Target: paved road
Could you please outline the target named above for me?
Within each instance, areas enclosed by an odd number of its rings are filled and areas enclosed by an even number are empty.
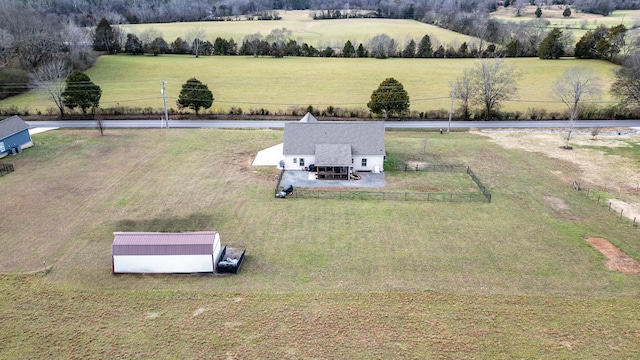
[[[174,120],[169,122],[170,128],[269,128],[280,129],[284,127],[285,121],[243,120]],[[486,128],[564,128],[568,126],[568,121],[452,121],[450,125],[451,129]],[[385,121],[385,128],[390,129],[442,129],[446,131],[449,125],[448,121]],[[95,128],[97,123],[93,120],[68,120],[66,121],[26,121],[32,127],[82,128]],[[575,121],[575,128],[614,127],[640,127],[640,120],[587,120],[583,121]],[[159,128],[162,123],[158,120],[104,120],[105,127],[110,128]]]

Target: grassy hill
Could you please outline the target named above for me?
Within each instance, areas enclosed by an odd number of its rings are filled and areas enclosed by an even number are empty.
[[[164,39],[170,43],[178,37],[184,38],[190,30],[197,28],[204,30],[206,34],[205,40],[212,42],[218,37],[226,39],[232,38],[240,45],[245,36],[257,33],[267,36],[272,30],[284,28],[293,31],[293,38],[301,44],[305,42],[317,48],[333,47],[341,49],[347,40],[351,40],[354,44],[365,43],[375,36],[381,34],[386,34],[400,42],[402,46],[411,39],[418,41],[426,34],[443,44],[468,42],[473,41],[471,37],[426,24],[411,20],[391,19],[350,19],[328,20],[313,20],[309,15],[308,11],[279,12],[283,19],[276,21],[248,21],[244,20],[234,21],[155,24],[126,25],[121,27],[127,32],[139,34],[149,28],[153,28],[161,32]]]
[[[309,105],[322,109],[331,106],[342,108],[365,108],[372,92],[386,77],[394,77],[402,83],[411,97],[411,110],[419,112],[449,108],[450,100],[451,82],[462,75],[465,69],[473,66],[475,59],[379,59],[310,58],[294,57],[278,59],[274,58],[234,57],[153,56],[102,56],[95,66],[86,73],[102,88],[101,107],[127,106],[159,110],[163,107],[160,91],[162,78],[167,80],[168,107],[176,109],[176,101],[182,84],[192,76],[209,85],[216,99],[210,112],[226,112],[232,107],[240,107],[246,114],[251,109],[286,110],[292,107],[305,108]],[[605,94],[602,100],[605,104],[612,99],[608,92],[615,66],[607,62],[569,59],[543,61],[536,58],[506,59],[520,73],[518,99],[505,103],[503,110],[526,112],[531,108],[544,108],[550,111],[562,112],[566,107],[549,95],[554,82],[567,68],[579,66],[591,68],[601,76]],[[13,106],[20,110],[27,109],[32,113],[39,111],[43,113],[54,106],[42,89],[0,102],[2,108]]]

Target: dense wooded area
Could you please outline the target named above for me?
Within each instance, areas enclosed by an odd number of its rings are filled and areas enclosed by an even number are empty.
[[[90,0],[89,0],[7,0],[25,4],[30,10],[43,14],[53,14],[69,16],[77,23],[84,26],[95,25],[103,16],[113,23],[140,23],[213,20],[246,15],[260,16],[274,10],[317,10],[321,14],[337,17],[353,12],[361,15],[394,18],[410,18],[418,20],[431,16],[431,13],[443,14],[471,12],[472,13],[493,11],[499,6],[509,5],[520,6],[527,4],[542,6],[567,5],[577,10],[605,15],[617,9],[640,9],[640,1],[636,0],[210,0]]]

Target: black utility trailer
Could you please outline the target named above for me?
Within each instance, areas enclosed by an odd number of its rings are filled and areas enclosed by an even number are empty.
[[[245,255],[246,251],[246,247],[236,246],[226,246],[222,249],[220,259],[217,265],[217,273],[222,274],[237,274],[239,270]]]

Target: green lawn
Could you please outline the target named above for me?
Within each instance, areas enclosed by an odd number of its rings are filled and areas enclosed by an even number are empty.
[[[400,353],[406,358],[445,357],[601,358],[606,356],[633,357],[638,348],[640,276],[606,271],[600,254],[583,241],[584,236],[605,237],[636,259],[640,259],[639,232],[561,181],[553,172],[571,176],[574,169],[566,163],[535,153],[501,148],[482,136],[463,133],[444,135],[426,132],[393,131],[386,134],[387,151],[396,158],[470,165],[493,194],[493,203],[447,203],[298,199],[273,198],[277,169],[250,167],[255,152],[282,141],[281,130],[171,130],[109,130],[102,137],[97,130],[63,130],[34,135],[36,146],[11,159],[17,171],[0,178],[0,201],[11,209],[0,217],[0,310],[0,358],[230,358],[389,358]],[[111,244],[114,231],[189,231],[219,230],[223,243],[247,246],[247,256],[239,275],[227,276],[111,275]],[[419,186],[416,174],[388,173],[388,177],[408,187]],[[452,185],[432,174],[425,176],[423,187]],[[560,211],[545,200],[551,196],[567,206]],[[44,267],[52,267],[47,273],[23,274]],[[422,155],[422,143],[427,138],[426,155]]]
[[[209,85],[215,99],[211,112],[226,112],[233,107],[240,107],[246,114],[251,109],[263,108],[273,112],[297,107],[303,109],[310,105],[324,110],[328,106],[365,109],[372,92],[386,77],[394,77],[403,84],[411,99],[411,110],[419,112],[450,108],[450,83],[462,75],[465,69],[473,67],[475,59],[362,59],[289,57],[280,59],[245,57],[200,57],[169,55],[157,57],[119,55],[101,57],[95,66],[86,73],[102,88],[101,107],[107,108],[119,106],[149,108],[159,111],[162,107],[161,82],[163,78],[167,81],[168,106],[176,110],[176,101],[182,85],[192,76]],[[574,59],[542,60],[535,58],[506,59],[519,73],[517,99],[505,103],[503,110],[526,112],[531,108],[542,108],[555,112],[565,111],[565,105],[550,95],[553,84],[567,68],[577,66],[590,68],[601,76],[604,90],[603,105],[613,100],[608,91],[613,78],[612,73],[616,66],[606,62]],[[0,102],[2,108],[13,106],[20,110],[27,109],[32,113],[39,111],[43,113],[54,106],[43,89],[36,89],[26,94]]]

